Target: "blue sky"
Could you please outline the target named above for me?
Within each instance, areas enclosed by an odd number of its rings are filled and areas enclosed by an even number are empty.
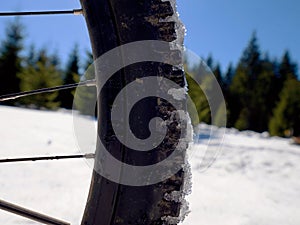
[[[262,51],[268,51],[271,58],[281,58],[284,50],[289,48],[293,60],[300,64],[300,0],[254,0],[250,1],[232,0],[178,0],[178,7],[181,17],[187,28],[187,34],[185,42],[187,47],[202,57],[206,57],[211,53],[216,60],[220,62],[225,71],[229,62],[236,63],[240,57],[242,51],[246,46],[253,31],[256,30],[260,46]],[[65,61],[74,44],[78,42],[81,52],[90,49],[89,40],[83,17],[79,16],[50,16],[46,17],[22,17],[21,22],[26,26],[26,45],[29,46],[32,42],[38,47],[45,47],[59,54]],[[0,6],[0,11],[51,10],[80,8],[79,0],[45,0],[41,1],[21,0],[11,0],[9,1],[3,1]],[[10,19],[6,18],[0,18],[0,40],[4,38],[4,30],[5,26]]]
[[[210,53],[226,68],[229,62],[235,63],[240,58],[242,50],[245,48],[253,31],[256,30],[260,46],[262,51],[268,51],[271,57],[281,58],[284,50],[286,49],[290,50],[292,58],[300,64],[300,0],[254,0],[250,1],[232,0],[179,0],[179,9],[182,19],[185,23],[188,31],[186,42],[186,46],[201,56],[205,57]]]

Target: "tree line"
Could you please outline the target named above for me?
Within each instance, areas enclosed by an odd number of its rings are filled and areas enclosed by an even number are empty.
[[[274,59],[272,61],[267,53],[262,54],[258,42],[255,31],[236,65],[230,64],[227,71],[223,74],[220,64],[214,62],[211,55],[205,60],[207,64],[211,69],[221,87],[225,98],[227,109],[227,126],[236,128],[240,130],[251,130],[259,132],[269,131],[270,135],[285,136],[300,136],[300,84],[297,72],[297,64],[292,61],[290,55],[289,51],[285,51],[280,60]],[[201,91],[196,89],[192,81],[188,79],[189,87],[189,93],[198,108],[200,120],[207,123],[211,122],[210,110],[208,110],[208,104]],[[199,66],[195,66],[192,72],[196,73]]]
[[[220,85],[224,95],[227,107],[227,126],[236,128],[240,130],[251,130],[259,132],[269,131],[271,135],[285,136],[290,135],[300,136],[300,85],[297,72],[297,64],[292,61],[289,52],[285,52],[280,60],[271,60],[266,52],[262,55],[255,32],[251,38],[240,59],[236,65],[230,64],[226,72],[222,72],[220,64],[214,62],[213,57],[209,56],[206,60],[206,64],[210,67]],[[91,53],[87,52],[85,63],[81,62],[77,45],[71,50],[66,67],[62,68],[59,57],[45,49],[38,49],[33,45],[26,50],[24,46],[24,29],[21,23],[17,20],[8,24],[4,38],[1,42],[0,53],[0,95],[56,86],[78,82],[82,76],[81,71],[85,71],[93,61]],[[62,108],[71,109],[73,105],[74,90],[65,90],[63,91],[32,96],[12,101],[5,102],[5,104],[31,107],[39,109],[53,109]],[[211,118],[209,106],[202,90],[194,84],[192,80],[188,79],[189,89],[189,94],[193,100],[199,113],[200,122],[210,123]],[[84,114],[86,100],[95,94],[95,90],[84,90],[78,101],[78,106]],[[26,52],[25,57],[20,53]],[[200,67],[195,66],[195,70]]]
[[[82,75],[79,71],[85,71],[88,66],[93,62],[91,53],[87,52],[85,62],[81,64],[79,53],[79,47],[75,44],[69,55],[67,65],[63,67],[59,58],[56,53],[50,53],[47,48],[37,49],[33,44],[26,50],[24,46],[24,27],[18,19],[14,21],[9,23],[6,29],[4,40],[1,41],[0,52],[0,76],[1,80],[0,85],[0,95],[20,92],[52,87],[67,84],[71,84],[79,82]],[[1,104],[19,106],[24,106],[39,109],[49,109],[51,110],[61,108],[72,109],[73,103],[73,98],[75,90],[70,89],[57,92],[34,95],[29,97],[24,97],[17,100],[12,100]],[[84,109],[84,98],[87,96],[81,95],[82,101],[77,101],[79,105],[78,108]]]

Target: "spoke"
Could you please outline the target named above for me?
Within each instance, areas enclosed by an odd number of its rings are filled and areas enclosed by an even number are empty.
[[[0,159],[0,164],[5,163],[20,162],[24,162],[33,161],[33,162],[37,161],[54,160],[71,159],[78,159],[83,158],[88,159],[92,159],[96,156],[95,155],[94,153],[90,153],[86,154],[73,155],[57,156],[48,156],[34,157],[30,157],[14,158]]]
[[[40,213],[24,208],[8,202],[4,201],[0,199],[0,209],[4,210],[23,217],[30,219],[34,221],[39,222],[44,224],[55,225],[70,225],[70,223],[62,221]]]
[[[36,11],[18,12],[0,12],[0,17],[15,16],[28,16],[45,15],[58,15],[69,14],[78,15],[82,15],[83,13],[82,9],[74,9],[72,10],[51,11]]]
[[[88,80],[79,83],[71,84],[64,85],[50,88],[46,88],[30,91],[28,91],[17,93],[8,94],[0,96],[0,102],[16,99],[22,97],[24,97],[39,94],[46,93],[63,90],[68,89],[85,86],[94,86],[96,85],[96,81],[94,80]]]

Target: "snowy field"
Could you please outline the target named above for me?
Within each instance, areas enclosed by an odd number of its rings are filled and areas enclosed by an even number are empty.
[[[278,138],[270,138],[265,134],[259,134],[252,132],[239,132],[233,129],[226,129],[222,150],[214,164],[207,170],[201,170],[201,160],[206,148],[211,127],[206,125],[200,125],[199,144],[193,146],[189,155],[193,174],[192,180],[193,184],[192,193],[188,198],[191,212],[182,225],[278,225],[300,225],[300,146],[289,145],[289,140]],[[50,162],[41,162],[10,164],[0,164],[0,199],[5,200],[29,208],[78,225],[82,216],[88,192],[92,168],[83,160],[74,159]],[[77,146],[73,131],[71,112],[56,112],[38,111],[0,106],[0,158],[39,155],[60,155],[78,153]],[[0,210],[0,225],[15,225],[38,224]],[[212,146],[221,139],[223,135],[216,135],[210,138]],[[222,133],[221,128],[215,133]]]

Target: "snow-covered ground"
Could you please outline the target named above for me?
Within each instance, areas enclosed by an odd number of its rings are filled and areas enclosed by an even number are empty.
[[[217,159],[209,169],[203,170],[201,166],[202,158],[207,146],[210,129],[216,129],[207,125],[200,125],[199,143],[194,145],[189,152],[193,175],[192,180],[193,184],[192,193],[188,198],[191,212],[182,225],[272,225],[276,224],[293,225],[300,225],[300,146],[289,145],[289,140],[278,138],[270,138],[265,134],[259,134],[252,132],[239,132],[233,129],[227,129],[221,151]],[[92,169],[84,160],[73,159],[60,161],[7,164],[0,164],[0,199],[8,201],[70,222],[75,225],[80,224],[80,222],[86,201]],[[38,111],[0,106],[0,158],[39,155],[58,155],[78,153],[77,145],[73,130],[71,112],[56,112]],[[38,224],[33,222],[0,210],[0,224],[9,225]],[[221,140],[223,129],[217,129],[215,134],[210,141],[213,150],[215,144]]]
[[[239,132],[233,129],[227,129],[222,147],[222,152],[212,166],[208,169],[202,172],[198,170],[201,159],[198,154],[205,149],[206,144],[195,145],[190,160],[192,165],[193,179],[193,193],[188,198],[190,202],[191,209],[191,213],[184,224],[215,225],[272,225],[276,224],[295,225],[300,225],[300,146],[290,145],[289,140],[278,138],[272,138],[266,137],[266,134],[260,134],[252,132]],[[204,132],[211,127],[202,124],[200,131]]]

